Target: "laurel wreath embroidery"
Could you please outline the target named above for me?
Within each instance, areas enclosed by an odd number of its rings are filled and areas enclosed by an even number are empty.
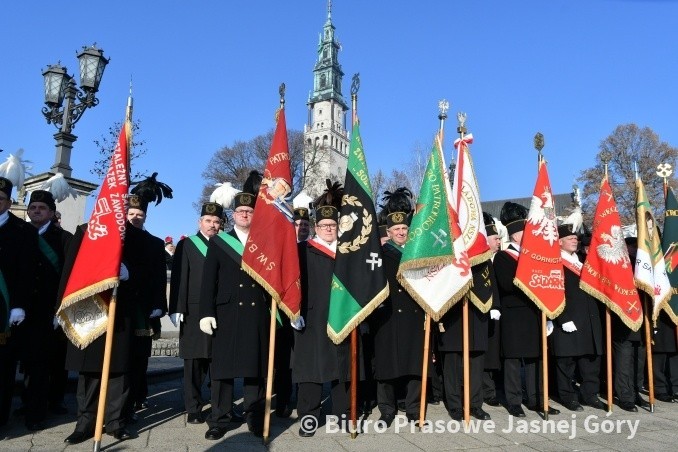
[[[344,195],[342,199],[342,206],[347,204],[356,207],[363,207],[363,214],[362,219],[363,225],[361,229],[360,235],[355,238],[352,242],[346,242],[342,243],[337,247],[340,253],[347,253],[358,250],[361,246],[367,242],[372,229],[372,216],[363,206],[355,196]]]

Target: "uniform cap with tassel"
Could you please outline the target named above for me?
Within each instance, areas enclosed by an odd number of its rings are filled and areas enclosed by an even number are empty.
[[[488,213],[487,212],[483,212],[483,218],[487,234],[488,237],[496,235],[499,235],[499,233],[496,226],[494,218]]]
[[[339,210],[344,191],[343,185],[339,182],[332,183],[330,179],[326,179],[326,185],[327,187],[324,191],[314,202],[316,223],[317,223],[324,219],[328,219],[338,221],[339,217]]]

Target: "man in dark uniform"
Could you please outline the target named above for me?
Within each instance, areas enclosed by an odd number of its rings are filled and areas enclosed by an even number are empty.
[[[668,314],[662,309],[657,320],[657,326],[654,331],[654,344],[652,349],[653,357],[653,367],[655,398],[663,402],[672,403],[678,396],[678,351],[676,333],[676,326],[672,321]]]
[[[129,395],[124,415],[132,422],[136,421],[135,410],[140,410],[147,407],[146,399],[148,394],[147,377],[148,360],[152,352],[152,338],[160,333],[160,324],[159,319],[164,316],[167,305],[166,292],[167,279],[164,246],[163,240],[154,236],[144,229],[149,201],[156,199],[145,199],[141,196],[133,194],[128,197],[129,206],[127,216],[128,224],[133,226],[126,229],[125,246],[131,246],[145,250],[140,255],[143,259],[143,263],[139,267],[143,273],[137,277],[140,283],[132,301],[134,337],[132,352],[130,356],[129,389]]]
[[[9,211],[12,203],[11,196],[13,185],[8,179],[0,176],[0,427],[7,423],[11,406],[15,382],[16,365],[19,341],[15,334],[22,335],[17,331],[26,317],[26,313],[33,301],[32,294],[28,289],[31,285],[35,273],[39,253],[37,230],[26,222],[18,218]]]
[[[350,380],[350,357],[349,340],[336,345],[328,338],[327,327],[330,295],[337,241],[338,209],[343,191],[339,183],[335,183],[324,192],[316,201],[316,213],[315,238],[300,244],[299,251],[302,291],[301,315],[295,324],[292,375],[293,381],[298,383],[297,404],[297,412],[299,420],[309,415],[315,417],[317,426],[320,417],[323,383],[331,383],[332,414],[340,417],[347,414],[349,406],[348,391],[348,384]],[[315,432],[302,427],[299,430],[299,436],[306,437],[313,436]]]
[[[126,427],[127,421],[124,410],[129,394],[129,385],[130,357],[133,353],[135,306],[144,303],[139,297],[148,293],[147,288],[149,277],[149,248],[144,232],[127,221],[120,274],[116,307],[107,401],[105,408],[105,428],[107,433],[119,440],[125,440],[134,437]],[[65,439],[66,443],[75,444],[85,441],[93,436],[97,412],[106,335],[103,334],[81,350],[69,341],[67,350],[66,369],[79,372],[76,396],[78,404],[77,420],[74,432]],[[78,252],[88,225],[84,224],[77,228],[66,256],[58,299],[61,300]]]
[[[202,408],[205,403],[202,397],[201,388],[207,376],[211,360],[212,338],[200,330],[200,315],[199,310],[203,271],[209,240],[219,232],[224,208],[219,203],[209,202],[202,205],[197,233],[179,241],[175,253],[172,270],[169,304],[170,318],[174,325],[180,327],[179,340],[179,355],[184,361],[184,401],[188,423],[197,424],[203,423]]]
[[[309,238],[310,232],[310,221],[309,210],[304,207],[299,207],[294,209],[294,219],[295,231],[297,235],[297,242],[301,242],[305,241]]]
[[[55,320],[55,306],[66,250],[70,241],[72,234],[60,228],[52,221],[57,207],[50,191],[36,190],[31,193],[27,211],[31,225],[37,229],[39,236],[38,240],[40,252],[37,261],[37,268],[31,285],[33,301],[26,309],[27,317],[22,327],[25,337],[22,337],[22,360],[28,379],[25,395],[26,426],[30,430],[38,430],[44,428],[44,420],[48,408],[57,414],[65,414],[67,411],[63,403],[67,374],[64,368],[67,338]],[[45,365],[45,347],[48,347],[48,365]]]
[[[390,427],[397,413],[397,394],[404,394],[406,416],[411,422],[419,421],[420,402],[422,383],[422,370],[425,312],[399,283],[396,277],[403,249],[406,245],[412,208],[410,200],[411,196],[409,189],[400,188],[392,193],[387,192],[384,198],[387,201],[382,212],[386,217],[389,240],[383,247],[383,258],[384,272],[388,280],[390,295],[373,313],[369,318],[370,329],[374,336],[374,366],[377,383],[377,402],[381,415],[380,420]]]
[[[493,264],[490,267],[490,281],[492,282],[495,292],[493,296],[493,308],[490,312],[490,320],[488,324],[488,343],[487,350],[485,354],[483,378],[483,394],[484,402],[491,406],[499,406],[500,403],[497,397],[497,385],[504,384],[500,380],[501,361],[500,354],[500,299],[496,282]],[[496,226],[494,218],[489,214],[483,211],[483,216],[487,234],[488,245],[492,254],[492,260],[501,247],[501,239]]]
[[[205,435],[205,439],[216,440],[224,436],[229,427],[232,408],[234,378],[244,377],[244,409],[249,430],[256,436],[263,436],[264,398],[264,382],[268,364],[269,331],[271,298],[265,290],[241,268],[242,254],[249,233],[260,180],[254,184],[246,182],[244,191],[235,196],[234,229],[226,234],[218,234],[210,240],[203,270],[203,281],[200,300],[200,330],[212,336],[211,397],[212,412],[207,421],[209,428]]]
[[[557,394],[562,405],[572,411],[583,411],[572,383],[575,378],[575,370],[578,369],[581,378],[580,397],[583,404],[605,410],[605,404],[598,399],[600,362],[603,346],[601,322],[599,314],[599,302],[580,288],[579,284],[582,266],[577,253],[578,237],[572,224],[563,224],[558,227],[561,256],[564,268],[566,305],[562,313],[554,319],[554,330],[551,336],[552,344],[552,354],[555,358]]]
[[[538,308],[513,282],[516,274],[521,241],[528,211],[525,207],[508,201],[502,208],[499,220],[506,226],[510,241],[509,246],[496,254],[493,262],[496,280],[501,300],[501,338],[504,378],[504,387],[509,414],[518,417],[526,417],[521,405],[522,399],[521,367],[524,371],[528,410],[543,412],[541,367],[541,314]],[[548,414],[559,414],[559,410],[549,407]]]

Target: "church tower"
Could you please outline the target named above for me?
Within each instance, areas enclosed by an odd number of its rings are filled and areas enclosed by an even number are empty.
[[[341,87],[344,74],[338,60],[338,55],[342,45],[335,39],[335,28],[331,20],[331,0],[328,0],[327,17],[318,44],[318,57],[313,70],[314,78],[313,90],[308,99],[308,121],[304,128],[304,189],[312,198],[320,195],[326,186],[324,181],[328,178],[344,182],[350,142],[347,127],[347,116],[348,106],[342,95]]]

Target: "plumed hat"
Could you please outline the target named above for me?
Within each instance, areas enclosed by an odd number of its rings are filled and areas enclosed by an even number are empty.
[[[201,210],[200,217],[208,215],[211,216],[216,216],[222,219],[224,207],[220,203],[214,202],[207,202],[202,205]]]
[[[234,197],[235,202],[234,205],[234,210],[241,206],[245,206],[254,208],[258,194],[263,175],[257,171],[253,170],[250,173],[243,186],[243,190]]]
[[[509,201],[504,204],[500,213],[500,221],[504,224],[507,229],[509,236],[515,233],[523,230],[529,213],[528,209],[524,206]]]
[[[409,225],[411,219],[412,205],[412,193],[407,187],[400,187],[393,192],[385,191],[381,201],[384,201],[381,213],[384,218],[388,228],[393,226],[402,224]]]
[[[316,223],[320,222],[323,219],[330,219],[336,221],[338,221],[341,202],[343,195],[344,189],[341,183],[337,182],[332,183],[330,179],[326,179],[326,184],[327,188],[324,191],[314,202]]]
[[[304,207],[298,207],[294,209],[294,221],[301,220],[303,220],[310,221],[309,210],[308,208]]]
[[[157,180],[156,177],[159,174],[155,171],[151,176],[141,181],[130,183],[134,186],[130,191],[131,194],[139,196],[144,201],[147,207],[148,203],[155,202],[157,206],[162,201],[163,197],[171,199],[173,190],[166,184]],[[145,207],[143,210],[146,211]]]
[[[147,211],[148,201],[138,195],[128,195],[128,209],[135,209],[142,210],[145,214]]]
[[[488,213],[487,212],[483,212],[483,218],[487,234],[488,237],[494,235],[498,235],[499,233],[496,226],[494,218]]]

